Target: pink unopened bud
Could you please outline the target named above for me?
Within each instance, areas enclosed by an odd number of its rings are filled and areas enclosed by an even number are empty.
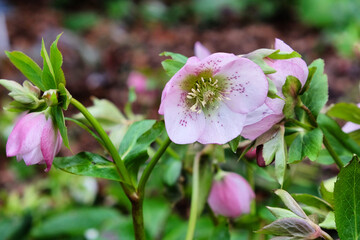
[[[53,160],[55,156],[59,151],[62,143],[62,139],[60,133],[55,127],[51,117],[47,118],[44,113],[35,112],[37,113],[31,113],[21,116],[17,122],[8,139],[6,146],[6,152],[8,157],[16,156],[18,161],[19,160],[23,159],[27,165],[46,163],[47,167],[45,171],[49,171],[52,165]]]
[[[251,201],[256,197],[248,182],[244,178],[239,175],[235,173],[227,172],[219,172],[213,181],[211,190],[208,199],[208,203],[215,214],[221,215],[234,218],[246,213],[250,213],[250,205]]]
[[[138,93],[142,93],[146,91],[147,90],[146,83],[147,79],[146,78],[143,74],[136,72],[131,72],[129,75],[127,82],[129,88],[130,87],[134,87],[137,94]]]

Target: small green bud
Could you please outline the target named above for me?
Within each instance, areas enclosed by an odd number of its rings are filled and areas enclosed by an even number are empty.
[[[10,91],[9,96],[10,96],[17,102],[22,105],[26,105],[28,109],[32,109],[36,108],[39,104],[40,99],[39,101],[40,92],[39,88],[38,88],[30,83],[29,81],[24,81],[23,86],[18,83],[14,81],[1,79],[0,81],[0,85],[4,86],[6,89]]]

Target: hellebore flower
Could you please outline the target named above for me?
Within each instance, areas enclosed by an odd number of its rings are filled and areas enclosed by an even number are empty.
[[[212,185],[211,190],[208,199],[208,203],[214,213],[228,217],[232,217],[234,218],[239,216],[250,212],[250,205],[251,201],[256,197],[248,182],[241,176],[235,173],[229,172],[220,172],[216,175]]]
[[[178,144],[188,144],[197,141],[203,144],[223,144],[238,136],[241,132],[246,119],[247,114],[262,105],[265,101],[268,90],[268,82],[263,72],[259,66],[247,59],[238,57],[233,54],[225,53],[215,53],[204,58],[192,57],[188,59],[186,63],[170,80],[166,85],[163,91],[159,110],[159,114],[163,114],[168,135],[172,141]]]
[[[245,126],[241,135],[246,138],[252,140],[256,138],[267,131],[275,124],[279,122],[284,116],[282,112],[285,102],[281,99],[277,98],[273,99],[268,97],[265,103],[257,109],[249,114],[245,124]],[[308,69],[306,63],[300,58],[290,58],[292,59],[277,60],[267,59],[266,61],[268,65],[276,70],[276,73],[268,74],[267,77],[271,79],[275,85],[277,90],[277,95],[284,98],[282,91],[282,87],[286,80],[287,76],[291,75],[297,77],[301,83],[303,87],[307,79],[308,75]],[[275,39],[275,49],[279,49],[281,51],[290,53],[294,50],[286,44],[280,39]]]
[[[6,145],[6,153],[8,157],[16,156],[19,162],[22,158],[27,165],[46,163],[47,167],[44,171],[49,171],[52,165],[53,160],[55,156],[59,151],[62,143],[62,139],[60,133],[55,127],[51,117],[46,118],[44,113],[36,112],[26,114],[20,117],[10,135]]]

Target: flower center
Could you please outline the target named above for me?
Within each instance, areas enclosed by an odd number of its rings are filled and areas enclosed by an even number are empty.
[[[226,96],[227,92],[222,91],[223,87],[219,86],[219,82],[217,79],[207,78],[202,77],[194,83],[195,84],[188,93],[186,97],[189,101],[191,105],[190,110],[194,112],[200,113],[204,109],[210,106],[214,106],[217,102],[225,99],[230,100]]]

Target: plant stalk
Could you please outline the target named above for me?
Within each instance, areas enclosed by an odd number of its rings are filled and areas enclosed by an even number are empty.
[[[330,144],[324,134],[323,138],[323,142],[330,155],[331,155],[333,159],[339,168],[341,170],[344,166],[344,164],[343,164],[341,159],[340,159],[335,151]]]
[[[127,170],[117,150],[113,144],[109,137],[105,131],[93,115],[89,112],[85,106],[84,106],[78,101],[72,97],[71,104],[80,111],[93,127],[99,135],[103,142],[106,148],[115,162],[116,168],[122,181],[124,182],[122,185],[127,196],[131,199],[133,198],[136,199],[138,198],[136,194],[135,189],[133,189],[132,182],[129,175]]]
[[[193,172],[192,187],[191,204],[190,215],[188,227],[187,231],[186,240],[193,240],[194,236],[195,228],[196,224],[198,207],[199,197],[199,168],[201,156],[201,153],[198,153],[195,158],[194,160],[193,167]]]
[[[144,240],[146,239],[145,232],[143,217],[143,199],[139,199],[131,201],[132,207],[132,216],[134,229],[135,239],[138,240]]]

